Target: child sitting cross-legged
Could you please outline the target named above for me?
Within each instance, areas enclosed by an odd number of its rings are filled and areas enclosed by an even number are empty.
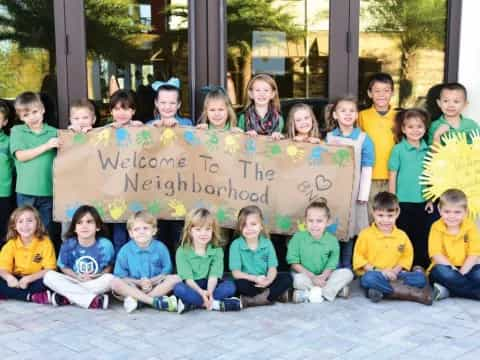
[[[287,262],[291,265],[294,291],[293,296],[293,302],[297,303],[306,302],[321,302],[324,298],[332,302],[337,295],[348,297],[349,291],[348,284],[353,280],[353,272],[348,268],[337,269],[340,251],[339,243],[335,236],[325,230],[330,220],[330,211],[326,203],[318,201],[310,204],[305,211],[306,231],[300,231],[294,234],[288,245]]]
[[[167,296],[181,279],[177,275],[171,275],[172,265],[167,247],[161,242],[153,238],[157,230],[155,218],[147,212],[139,211],[128,220],[127,227],[131,240],[121,248],[117,256],[114,269],[115,277],[112,281],[111,285],[114,293],[124,298],[124,308],[129,313],[137,309],[139,302],[149,305],[156,309],[172,312],[177,311],[177,301],[175,296]]]
[[[456,189],[449,189],[441,195],[439,203],[439,210],[441,218],[432,225],[428,241],[429,254],[432,261],[430,279],[434,284],[434,300],[442,300],[450,295],[454,296],[480,300],[480,236],[476,224],[467,217],[468,210],[466,194]]]
[[[367,295],[373,302],[377,302],[386,297],[393,299],[416,301],[428,305],[432,305],[432,292],[421,267],[414,268],[414,272],[410,270],[413,260],[413,247],[406,233],[398,229],[395,224],[400,212],[397,196],[388,192],[380,192],[374,197],[373,210],[374,223],[368,228],[363,230],[359,235],[355,245],[353,260],[353,269],[360,278],[360,285],[367,291]]]

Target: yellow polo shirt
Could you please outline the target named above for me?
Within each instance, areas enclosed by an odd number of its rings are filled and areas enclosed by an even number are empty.
[[[391,108],[384,116],[380,115],[373,106],[360,112],[358,122],[361,129],[368,134],[374,144],[375,154],[375,163],[372,172],[372,180],[388,180],[388,162],[392,149],[395,144],[393,132],[394,120],[396,114],[395,110]]]
[[[447,257],[451,264],[457,267],[461,267],[468,256],[480,256],[480,235],[475,223],[466,217],[462,223],[460,230],[456,235],[449,234],[446,226],[442,219],[437,220],[431,227],[428,242],[428,249],[430,258],[436,255],[443,255]],[[434,264],[434,262],[432,258],[432,263],[431,268]]]
[[[379,230],[374,223],[371,226],[361,231],[356,242],[353,257],[353,269],[357,275],[363,275],[365,272],[363,268],[365,265],[370,264],[379,269],[390,269],[399,265],[406,270],[410,270],[413,262],[413,247],[406,233],[395,227],[390,234],[385,234]]]
[[[56,270],[56,260],[54,247],[47,235],[46,236],[41,240],[35,237],[29,245],[25,246],[20,238],[12,239],[5,244],[0,253],[0,268],[14,275],[21,276],[30,275],[45,269]]]

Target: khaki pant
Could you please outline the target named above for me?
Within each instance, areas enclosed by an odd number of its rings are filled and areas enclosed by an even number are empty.
[[[43,279],[45,285],[52,290],[66,297],[69,301],[78,305],[84,308],[88,308],[93,300],[98,295],[103,294],[111,290],[111,281],[113,278],[113,274],[104,274],[97,278],[89,281],[82,282],[67,275],[54,271],[48,271],[45,275]]]
[[[333,301],[341,289],[349,284],[353,279],[353,274],[351,270],[345,268],[339,269],[333,271],[328,280],[325,286],[322,290],[323,297],[329,301]],[[309,290],[315,286],[310,278],[306,275],[302,273],[298,273],[292,272],[293,282],[293,288],[300,290]]]

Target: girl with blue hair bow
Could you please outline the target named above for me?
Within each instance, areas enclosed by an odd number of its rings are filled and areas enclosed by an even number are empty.
[[[167,82],[157,81],[153,82],[151,86],[156,92],[154,103],[155,105],[154,114],[155,118],[147,123],[148,125],[168,127],[172,127],[177,125],[186,126],[192,126],[192,121],[187,118],[181,117],[178,112],[181,106],[180,79],[172,77]]]

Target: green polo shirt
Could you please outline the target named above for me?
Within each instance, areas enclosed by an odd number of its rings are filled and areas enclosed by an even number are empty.
[[[176,253],[176,266],[178,275],[184,280],[193,280],[206,279],[210,277],[222,278],[223,274],[223,252],[222,248],[211,246],[213,245],[207,245],[206,254],[202,256],[196,254],[193,248],[188,246],[180,246]]]
[[[15,126],[11,129],[10,142],[10,151],[15,160],[15,165],[17,173],[16,192],[27,195],[38,196],[52,196],[53,192],[52,176],[53,170],[53,161],[56,154],[56,149],[51,149],[28,161],[22,162],[17,160],[14,153],[19,150],[26,150],[35,148],[47,142],[52,138],[57,137],[57,129],[45,124],[40,132],[34,132],[26,125],[19,125]]]
[[[426,201],[422,195],[422,187],[420,184],[420,177],[423,171],[423,162],[428,150],[428,146],[424,140],[421,140],[420,146],[417,148],[413,146],[404,138],[400,143],[394,146],[390,156],[388,165],[389,171],[393,171],[397,172],[396,187],[396,194],[400,202],[420,203]]]
[[[239,115],[237,127],[241,128],[242,130],[247,131],[246,126],[245,114],[243,113]],[[282,132],[284,127],[284,120],[282,116],[280,115],[278,126],[278,128],[274,131],[271,132]],[[263,122],[264,121],[264,117],[261,121]]]
[[[337,268],[339,260],[339,256],[340,250],[339,243],[335,236],[328,232],[325,232],[320,239],[315,239],[306,231],[302,231],[294,234],[288,245],[287,255],[286,259],[288,264],[300,264],[308,270],[316,275],[320,274],[326,270],[333,270]]]
[[[233,241],[230,247],[229,258],[229,267],[231,271],[239,270],[240,271],[252,275],[267,275],[269,268],[276,267],[278,266],[278,262],[275,250],[272,243],[268,238],[261,236],[259,240],[257,248],[254,250],[250,249],[246,241],[242,236]]]
[[[449,126],[450,130],[448,133],[449,135],[459,133],[466,133],[467,135],[468,143],[471,143],[471,138],[469,134],[472,130],[476,130],[476,129],[480,130],[480,125],[473,120],[460,115],[460,124],[458,128],[451,126],[446,120],[443,115],[433,122],[428,132],[428,144],[432,144],[434,135],[436,131],[441,125],[445,125]]]
[[[9,197],[11,194],[12,173],[13,165],[13,161],[9,149],[9,137],[0,129],[0,197]]]

